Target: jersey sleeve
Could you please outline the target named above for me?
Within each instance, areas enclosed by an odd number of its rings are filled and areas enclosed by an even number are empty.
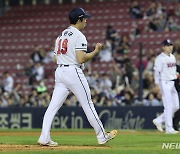
[[[158,57],[155,59],[154,68],[154,78],[155,84],[159,84],[160,80],[160,76],[162,67],[162,59],[161,61],[160,57]]]
[[[160,72],[162,68],[162,61],[160,57],[157,57],[155,60],[154,67],[154,71],[156,71]]]
[[[87,51],[87,41],[85,36],[84,35],[80,35],[77,39],[75,47],[76,52],[78,50]]]

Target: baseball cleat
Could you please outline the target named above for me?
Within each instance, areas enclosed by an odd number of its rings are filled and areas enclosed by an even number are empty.
[[[166,131],[166,134],[178,134],[179,132],[180,131],[172,130],[170,131]]]
[[[49,142],[44,144],[45,143],[42,143],[38,142],[39,145],[43,146],[47,146],[54,147],[58,146],[58,143],[51,140]]]
[[[162,125],[157,123],[154,118],[153,123],[160,132],[164,132],[163,131]]]
[[[107,143],[109,140],[114,139],[117,134],[117,130],[113,130],[111,131],[106,133],[106,139],[103,141],[98,143],[102,145],[103,144]]]

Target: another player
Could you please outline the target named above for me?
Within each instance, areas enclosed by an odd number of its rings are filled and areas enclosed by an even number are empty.
[[[173,125],[174,129],[178,131],[179,129],[180,115],[180,109],[176,111],[174,115],[173,121]],[[178,78],[177,79],[175,82],[175,86],[179,96],[179,101],[180,99],[180,65],[177,65]]]
[[[164,121],[165,123],[165,128],[166,134],[176,134],[179,132],[175,130],[174,130],[172,121],[174,114],[179,108],[179,102],[178,95],[177,91],[175,87],[175,83],[174,83],[177,78],[176,69],[176,61],[175,56],[171,53],[173,49],[173,45],[171,41],[168,39],[163,41],[163,48],[162,46],[163,51],[161,54],[156,57],[155,61],[154,70],[154,74],[155,84],[160,88],[162,96],[162,99],[164,107],[164,111],[160,116],[153,120],[153,122],[156,126],[158,130],[162,132],[163,131],[162,124]]]
[[[87,81],[82,70],[84,61],[85,63],[92,58],[100,52],[102,45],[99,43],[96,44],[95,50],[90,53],[87,53],[87,41],[85,36],[80,32],[85,28],[86,24],[87,18],[90,18],[90,15],[85,13],[85,11],[81,8],[74,8],[69,14],[69,18],[71,26],[64,30],[60,36],[56,39],[55,48],[55,53],[57,61],[58,66],[55,72],[55,85],[53,93],[52,98],[44,116],[42,130],[38,143],[41,145],[52,146],[58,146],[58,143],[51,140],[50,135],[50,130],[53,119],[55,115],[60,108],[67,97],[70,91],[76,96],[82,107],[86,115],[89,122],[94,129],[96,133],[97,139],[99,144],[104,144],[115,137],[117,133],[117,130],[113,130],[109,133],[105,132],[103,125],[98,116],[94,107],[91,97],[90,89]]]

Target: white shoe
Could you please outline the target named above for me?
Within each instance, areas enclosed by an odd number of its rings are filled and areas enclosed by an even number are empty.
[[[47,146],[54,147],[58,146],[58,143],[51,140],[49,142],[44,144],[45,143],[42,143],[38,142],[39,145],[43,146]]]
[[[172,130],[170,131],[166,131],[166,134],[178,134],[179,132],[180,131]]]
[[[111,131],[106,133],[106,139],[103,141],[98,143],[102,145],[103,144],[107,143],[109,140],[114,139],[117,134],[117,130],[113,130]]]
[[[152,121],[153,123],[160,132],[163,132],[162,124],[158,124],[155,120],[155,119]]]

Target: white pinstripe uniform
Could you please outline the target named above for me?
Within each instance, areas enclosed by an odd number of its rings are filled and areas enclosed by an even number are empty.
[[[80,69],[81,65],[78,64],[76,57],[76,51],[79,50],[87,51],[87,42],[86,38],[79,30],[72,26],[70,26],[70,27],[63,31],[61,35],[56,39],[55,50],[57,61],[58,66],[55,72],[55,86],[50,104],[49,105],[44,117],[42,131],[38,142],[41,143],[47,143],[51,140],[50,137],[50,128],[54,117],[57,112],[60,108],[67,97],[69,93],[69,91],[72,91],[77,98],[81,105],[87,117],[87,118],[91,125],[94,129],[96,133],[97,139],[99,143],[105,140],[106,139],[104,127],[103,127],[102,123],[99,118],[94,107],[94,105],[91,98],[90,89],[87,81],[81,68]]]
[[[164,122],[165,122],[166,130],[167,133],[170,132],[174,131],[172,119],[174,114],[179,108],[179,103],[178,94],[175,87],[174,82],[173,80],[177,78],[176,71],[176,60],[174,55],[170,53],[170,55],[169,56],[163,52],[161,54],[156,57],[155,62],[154,69],[155,73],[154,80],[155,78],[155,83],[159,85],[162,96],[163,105],[164,107],[164,111],[160,116],[155,119],[154,119],[157,124],[161,124]]]

